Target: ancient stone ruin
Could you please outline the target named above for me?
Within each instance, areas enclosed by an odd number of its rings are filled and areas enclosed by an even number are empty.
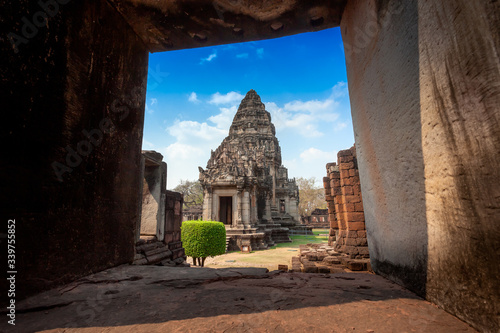
[[[354,145],[351,149],[339,151],[337,157],[339,162],[326,164],[327,176],[323,180],[325,191],[325,198],[328,204],[328,209],[330,225],[329,245],[334,247],[337,252],[344,253],[353,259],[368,258],[369,255],[361,189],[356,154],[356,149]]]
[[[161,154],[155,151],[142,151],[143,178],[142,195],[142,204],[140,224],[136,227],[141,230],[136,231],[136,252],[133,263],[141,265],[152,264],[159,264],[171,266],[180,265],[184,265],[185,261],[185,256],[180,236],[180,228],[182,221],[182,212],[183,198],[181,194],[177,192],[168,191],[166,188],[167,174],[167,166]]]
[[[159,69],[148,68],[148,53],[274,38],[340,26],[344,50],[366,226],[373,271],[405,287],[482,331],[499,331],[500,294],[497,281],[500,274],[500,206],[499,202],[500,156],[500,74],[499,1],[399,1],[351,0],[329,1],[215,1],[41,1],[1,1],[7,9],[2,17],[3,37],[0,48],[4,60],[0,76],[4,85],[5,118],[2,139],[5,158],[1,166],[3,217],[16,220],[16,259],[19,267],[17,298],[21,299],[99,271],[133,261],[142,202],[141,149],[148,73],[157,78]],[[34,17],[39,19],[34,31],[28,31]],[[80,150],[85,144],[92,152]]]
[[[337,163],[330,163],[326,164],[327,174],[323,179],[325,191],[325,198],[328,204],[328,218],[330,227],[328,244],[313,244],[301,245],[299,255],[291,259],[292,270],[311,273],[371,270],[368,247],[360,182],[356,154],[356,149],[354,145],[351,149],[339,151]]]
[[[308,216],[302,216],[301,219],[301,223],[312,228],[329,228],[330,226],[328,215],[328,209],[323,209],[317,208]]]
[[[200,167],[200,181],[204,190],[203,219],[220,221],[225,224],[228,238],[228,250],[251,250],[264,249],[277,243],[290,241],[289,228],[295,227],[299,221],[298,210],[298,188],[294,179],[289,179],[287,169],[281,165],[281,151],[269,113],[254,90],[250,90],[242,101],[234,118],[228,135],[211,155],[205,170]]]

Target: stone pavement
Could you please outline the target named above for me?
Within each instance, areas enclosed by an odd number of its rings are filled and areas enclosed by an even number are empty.
[[[266,273],[266,269],[256,268],[230,268],[222,269],[124,265],[92,275],[60,288],[46,292],[17,303],[16,327],[7,325],[4,312],[0,328],[2,332],[308,332],[475,332],[467,324],[380,276],[368,273],[309,274],[301,273]]]

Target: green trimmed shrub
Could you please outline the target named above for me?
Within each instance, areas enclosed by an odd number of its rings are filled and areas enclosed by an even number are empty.
[[[203,267],[206,257],[224,254],[226,250],[226,232],[224,224],[222,222],[210,221],[184,221],[181,226],[181,240],[187,256],[193,257],[193,262],[195,266],[198,258],[198,264]]]

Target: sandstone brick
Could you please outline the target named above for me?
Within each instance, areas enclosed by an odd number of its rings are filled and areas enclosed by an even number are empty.
[[[330,221],[330,228],[334,229],[338,229],[339,227],[338,223],[335,219],[335,221]]]
[[[340,174],[341,179],[344,178],[348,178],[349,176],[349,170],[342,170],[341,169]]]
[[[330,273],[330,268],[326,266],[321,265],[323,266],[318,266],[318,272],[321,273]]]
[[[335,196],[340,195],[342,195],[342,189],[339,185],[339,187],[335,187],[331,188],[331,195]]]
[[[313,253],[308,253],[306,256],[307,260],[310,261],[318,261],[318,257],[317,254]]]
[[[366,230],[364,222],[351,222],[349,223],[348,224],[348,230]]]
[[[331,188],[340,186],[340,179],[334,179],[330,180],[330,186]]]
[[[350,223],[351,222],[364,222],[364,213],[362,212],[346,212],[346,221]]]
[[[345,163],[341,162],[339,165],[339,169],[341,170],[345,170],[354,169],[354,164],[351,160],[350,162],[343,162]]]
[[[343,197],[345,203],[357,203],[361,202],[361,198],[358,196],[351,195],[347,195]]]
[[[339,161],[341,157],[349,156],[352,157],[352,153],[351,150],[347,149],[345,150],[340,150],[337,154],[337,158]]]
[[[356,169],[350,169],[349,172],[349,176],[352,176],[350,177],[358,175],[358,170]]]
[[[326,169],[329,170],[331,166],[332,167],[336,166],[336,162],[331,162],[326,164]]]
[[[303,272],[306,273],[317,273],[318,271],[318,269],[316,265],[309,265],[305,266],[305,264],[302,269]]]
[[[354,230],[347,230],[347,237],[352,238],[357,238],[358,236],[358,232]]]
[[[352,187],[353,185],[353,189],[354,195],[361,195],[361,189],[359,184],[353,184]]]
[[[367,236],[366,230],[358,230],[357,233],[358,237],[362,237],[366,238]]]
[[[328,201],[333,201],[334,199],[334,197],[333,196],[325,195],[325,200]]]
[[[349,246],[355,246],[359,245],[357,243],[357,238],[346,238],[346,240],[345,244]]]
[[[341,187],[342,186],[354,185],[353,184],[352,179],[350,178],[344,178],[340,180]]]
[[[358,249],[358,253],[364,255],[369,255],[369,250],[367,246],[363,247],[359,247]]]
[[[359,212],[364,212],[363,206],[362,202],[358,203],[354,203],[354,210],[352,211]]]
[[[343,186],[342,189],[342,194],[345,195],[354,195],[352,186]],[[354,210],[354,207],[353,208]]]
[[[278,270],[287,272],[288,270],[288,265],[278,265]]]
[[[350,262],[349,262],[347,266],[350,270],[355,271],[362,271],[364,267],[363,263],[359,262],[352,261]]]
[[[346,163],[354,161],[354,157],[351,155],[348,155],[339,157],[338,158],[339,163]]]
[[[344,204],[344,211],[349,212],[355,212],[355,204],[353,203],[346,203],[348,204]]]
[[[359,237],[357,238],[356,239],[356,246],[361,246],[365,247],[369,244],[367,244],[367,239],[364,237]]]

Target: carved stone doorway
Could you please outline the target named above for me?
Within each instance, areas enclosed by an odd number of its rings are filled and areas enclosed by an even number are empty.
[[[221,196],[220,198],[219,213],[220,221],[228,225],[232,225],[232,197],[230,196]]]

